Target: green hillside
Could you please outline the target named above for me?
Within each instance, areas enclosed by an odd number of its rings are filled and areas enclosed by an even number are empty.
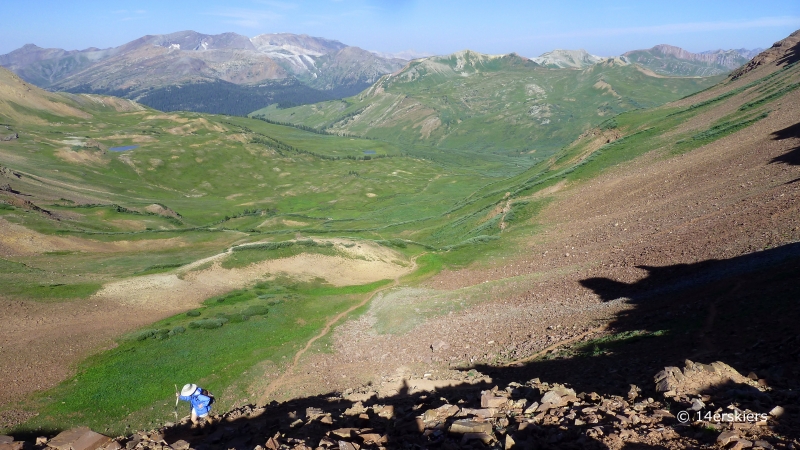
[[[635,109],[654,107],[713,85],[722,78],[671,78],[651,76],[631,65],[614,60],[582,70],[544,68],[529,60],[513,54],[494,56],[465,51],[445,57],[434,57],[412,62],[402,72],[386,76],[360,95],[347,99],[278,110],[275,105],[250,114],[273,121],[302,125],[337,133],[346,133],[405,144],[421,144],[444,149],[514,156],[523,164],[543,159],[570,142],[583,132],[620,113]]]

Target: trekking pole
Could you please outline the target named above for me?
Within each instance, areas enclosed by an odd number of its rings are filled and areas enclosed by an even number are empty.
[[[178,416],[177,409],[179,401],[179,394],[178,390],[177,385],[175,385],[176,399],[174,411],[175,421],[177,425],[178,420]]]

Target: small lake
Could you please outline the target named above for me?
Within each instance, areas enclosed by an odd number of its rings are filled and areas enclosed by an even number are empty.
[[[114,147],[109,148],[110,151],[117,152],[121,152],[131,150],[136,148],[140,146],[137,145],[130,145],[126,146]]]
[[[371,155],[376,154],[376,151],[374,150],[364,150],[363,153],[366,154]]]

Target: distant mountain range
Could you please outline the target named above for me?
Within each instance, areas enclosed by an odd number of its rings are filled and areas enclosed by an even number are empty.
[[[234,33],[211,35],[188,31],[162,35],[148,35],[117,47],[105,49],[91,48],[80,50],[47,49],[29,44],[0,57],[0,65],[13,71],[26,81],[52,91],[107,94],[132,99],[161,110],[185,110],[242,115],[271,104],[287,107],[347,97],[363,91],[383,76],[403,69],[409,61],[430,55],[412,51],[390,54],[368,51],[333,40],[289,33],[263,34],[250,38]],[[622,55],[620,61],[637,64],[659,75],[672,76],[710,76],[726,73],[746,63],[758,50],[718,50],[695,54],[670,45],[660,45],[650,49],[630,51]],[[553,69],[586,69],[608,59],[580,50],[564,50],[558,49],[526,61]]]
[[[148,35],[118,47],[103,49],[92,48],[76,51],[45,49],[29,44],[0,57],[0,64],[19,74],[23,79],[46,89],[72,92],[109,94],[134,99],[151,106],[172,109],[182,106],[202,111],[245,114],[250,111],[238,111],[214,110],[213,105],[183,104],[194,100],[181,97],[175,86],[201,84],[214,89],[223,89],[235,96],[255,96],[269,102],[306,103],[353,95],[368,87],[381,76],[402,68],[407,61],[396,58],[385,58],[357,47],[348,46],[338,41],[288,33],[264,34],[251,38],[233,33],[209,35],[188,31],[163,35]],[[299,100],[285,99],[287,91],[288,96]]]
[[[660,75],[671,76],[713,76],[727,73],[741,66],[764,50],[760,48],[751,50],[745,49],[704,51],[700,53],[692,53],[678,47],[662,44],[649,49],[629,51],[620,56],[623,61],[637,64]],[[575,50],[564,50],[558,49],[541,55],[532,60],[545,67],[556,68],[584,69],[607,59],[602,57],[590,54],[583,49]]]
[[[628,61],[636,63],[653,71],[658,74],[672,76],[713,76],[727,73],[745,64],[763,49],[745,50],[747,49],[706,51],[701,53],[692,53],[678,47],[662,44],[646,50],[636,50],[627,52],[622,55]]]

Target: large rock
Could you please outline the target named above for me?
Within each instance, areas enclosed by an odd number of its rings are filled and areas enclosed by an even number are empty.
[[[48,442],[48,446],[60,450],[96,450],[111,442],[111,438],[95,432],[87,427],[81,427],[64,431]]]
[[[23,450],[27,449],[26,442],[20,441],[11,441],[13,442],[4,443],[0,443],[0,450]]]
[[[458,420],[453,422],[449,431],[455,434],[478,433],[484,433],[491,434],[492,430],[492,425],[487,422],[479,422],[471,420]]]
[[[737,434],[732,431],[724,431],[717,437],[717,441],[719,444],[724,446],[728,444],[732,441],[735,441],[739,439]]]
[[[84,434],[92,431],[87,427],[80,427],[64,431],[60,433],[48,442],[48,446],[60,450],[71,450],[71,444],[79,439]]]
[[[496,396],[490,392],[485,392],[481,397],[481,408],[498,408],[504,405],[508,402],[508,398]]]
[[[562,395],[555,391],[556,390],[552,390],[545,393],[540,401],[542,404],[547,403],[557,406],[561,405],[562,401]]]

